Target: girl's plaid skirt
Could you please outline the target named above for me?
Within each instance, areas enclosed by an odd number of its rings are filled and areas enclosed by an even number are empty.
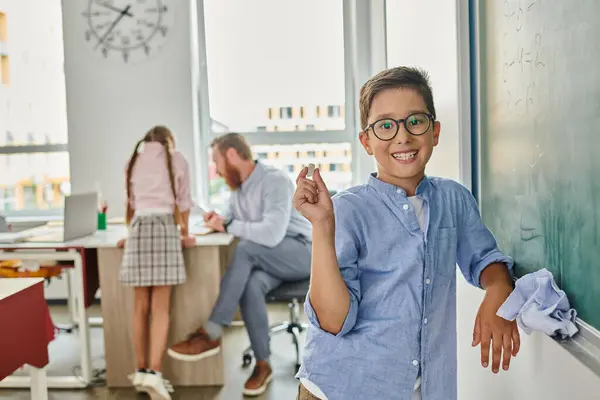
[[[176,285],[184,283],[186,279],[186,273],[183,256],[180,235],[172,215],[149,215],[147,216],[136,216],[132,222],[126,242],[120,276],[120,280],[122,284],[135,287]]]

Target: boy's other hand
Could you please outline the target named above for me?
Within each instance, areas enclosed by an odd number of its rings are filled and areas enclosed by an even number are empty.
[[[308,167],[304,167],[297,178],[297,187],[293,199],[293,204],[296,210],[309,220],[313,225],[317,224],[330,222],[334,220],[333,205],[330,194],[321,176],[318,167],[314,171],[312,180],[307,178],[308,171]]]
[[[126,240],[127,239],[124,238],[120,239],[117,243],[117,248],[120,248],[121,249],[125,247],[125,244]]]
[[[506,300],[512,291],[512,287],[504,285],[497,285],[486,288],[486,293],[483,301],[478,311],[475,323],[472,346],[474,347],[481,344],[481,359],[482,365],[485,369],[489,364],[489,360],[490,344],[492,348],[492,369],[493,373],[498,373],[501,361],[504,370],[508,370],[510,365],[511,358],[516,356],[520,347],[520,337],[516,321],[508,321],[496,315],[497,311]]]

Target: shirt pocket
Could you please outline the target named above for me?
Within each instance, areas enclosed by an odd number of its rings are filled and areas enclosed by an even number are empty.
[[[457,231],[455,227],[445,227],[443,228],[438,228],[436,232],[435,241],[435,253],[434,257],[435,261],[435,270],[437,274],[446,277],[454,277],[456,272],[457,244]]]

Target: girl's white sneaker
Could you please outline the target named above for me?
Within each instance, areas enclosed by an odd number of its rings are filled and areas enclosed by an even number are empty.
[[[137,392],[144,392],[145,390],[143,387],[143,383],[146,375],[148,374],[145,372],[136,371],[136,372],[128,376],[129,379]]]
[[[169,381],[165,379],[160,374],[146,373],[143,383],[143,388],[149,395],[152,400],[171,400],[170,392],[173,392],[173,388]]]

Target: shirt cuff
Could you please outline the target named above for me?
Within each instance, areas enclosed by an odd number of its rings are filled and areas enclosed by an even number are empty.
[[[231,234],[234,236],[238,237],[243,238],[243,232],[244,224],[243,222],[232,219],[228,220],[230,221],[224,221],[224,225],[227,225],[226,230],[226,232]]]
[[[490,254],[477,263],[473,270],[472,275],[473,285],[482,288],[480,280],[482,272],[490,265],[496,263],[502,263],[506,265],[511,276],[511,278],[514,278],[514,260],[498,251],[497,251]]]
[[[348,313],[341,329],[335,336],[343,336],[352,330],[355,324],[357,318],[358,312],[358,305],[351,295],[350,297],[350,305]],[[309,294],[307,294],[306,299],[304,306],[304,310],[307,317],[309,323],[324,333],[334,335],[324,330],[323,330],[318,320],[317,316],[311,303]]]

